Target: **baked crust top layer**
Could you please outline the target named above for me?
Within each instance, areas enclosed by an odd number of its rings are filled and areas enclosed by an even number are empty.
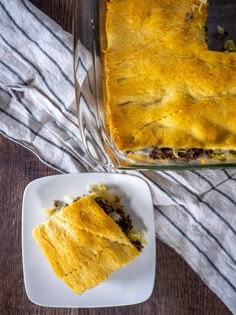
[[[232,149],[236,149],[236,53],[226,53],[209,51],[205,38],[205,25],[207,17],[207,4],[193,0],[111,0],[108,4],[106,21],[107,45],[105,52],[106,98],[106,116],[111,135],[118,149],[123,150],[135,150],[153,146],[177,148]]]

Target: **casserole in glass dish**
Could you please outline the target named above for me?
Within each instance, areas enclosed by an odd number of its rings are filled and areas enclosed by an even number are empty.
[[[100,165],[118,168],[155,169],[172,169],[236,167],[236,26],[236,5],[233,1],[216,0],[209,3],[205,0],[182,0],[177,2],[173,0],[109,0],[74,0],[74,62],[78,116],[84,146],[89,156]]]

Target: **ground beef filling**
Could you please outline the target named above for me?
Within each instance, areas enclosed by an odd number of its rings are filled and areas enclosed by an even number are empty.
[[[130,232],[132,228],[133,230],[132,220],[129,215],[126,215],[123,209],[120,207],[117,208],[113,206],[100,197],[96,197],[95,200],[96,202],[106,213],[108,215],[116,214],[117,218],[115,221],[120,227],[124,233],[128,236],[129,230]],[[137,240],[133,241],[131,240],[132,243],[141,253],[143,246],[140,241]]]
[[[178,160],[178,159],[187,161],[194,160],[201,158],[215,159],[215,155],[216,155],[214,150],[206,150],[198,148],[186,149],[181,150],[177,150],[177,153],[172,150],[174,149],[168,148],[161,148],[155,147],[157,148],[154,148],[150,151],[149,156],[151,159],[158,160]],[[217,158],[220,160],[225,160],[223,150],[222,152],[222,158]]]

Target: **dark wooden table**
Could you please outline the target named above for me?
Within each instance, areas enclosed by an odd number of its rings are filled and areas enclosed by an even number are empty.
[[[224,304],[209,290],[201,280],[182,259],[171,249],[161,241],[157,239],[157,264],[155,288],[152,297],[145,303],[133,306],[115,308],[95,309],[53,309],[37,306],[31,303],[28,299],[25,292],[23,278],[21,250],[21,209],[22,197],[25,186],[31,181],[39,177],[57,174],[57,172],[47,167],[38,160],[33,154],[20,146],[0,136],[0,203],[1,207],[0,220],[0,274],[0,315],[57,315],[94,314],[113,315],[130,314],[139,315],[143,314],[174,315],[227,315],[231,314]],[[71,0],[30,0],[33,3],[50,16],[67,30],[71,31]]]

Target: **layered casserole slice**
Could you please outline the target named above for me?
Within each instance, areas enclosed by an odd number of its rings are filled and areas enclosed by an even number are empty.
[[[94,199],[89,196],[85,196],[56,212],[44,222],[34,228],[32,232],[33,236],[57,277],[59,278],[77,294],[82,294],[83,292],[96,286],[108,278],[113,272],[126,265],[139,255],[139,251],[122,230],[120,226],[102,209]]]
[[[149,152],[149,156],[155,158],[155,151],[158,158],[174,158],[188,155],[192,159],[197,158],[203,153],[213,158],[228,153],[236,156],[236,105],[236,53],[217,52],[209,50],[206,41],[205,27],[208,7],[206,1],[190,0],[111,0],[107,2],[106,26],[107,46],[104,52],[106,103],[106,124],[113,141],[118,149],[132,153],[142,150]]]

